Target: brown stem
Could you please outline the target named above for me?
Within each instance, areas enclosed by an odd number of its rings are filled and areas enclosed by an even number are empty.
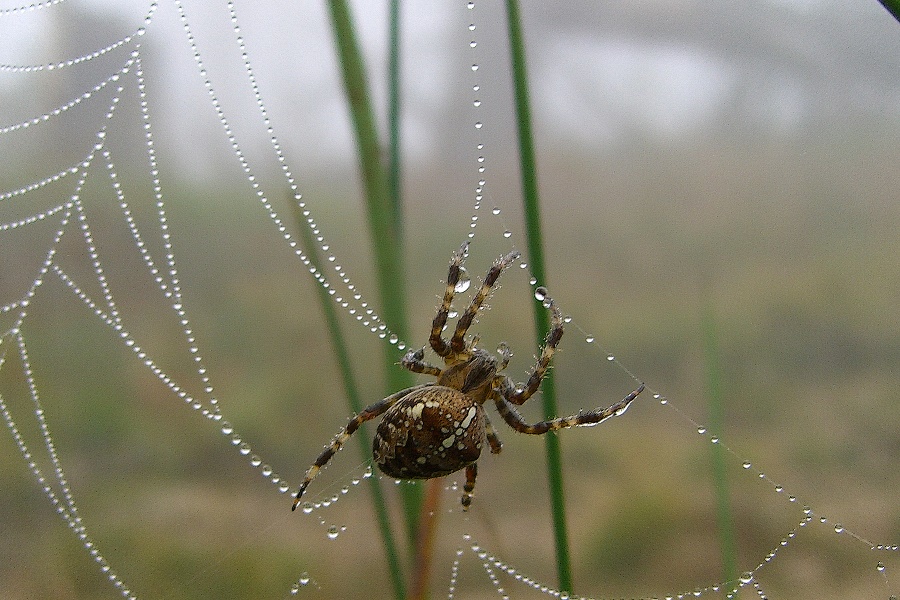
[[[433,557],[435,534],[437,528],[440,499],[444,484],[444,478],[429,479],[425,487],[425,494],[419,519],[419,524],[409,596],[408,600],[424,600],[427,596],[427,591]]]

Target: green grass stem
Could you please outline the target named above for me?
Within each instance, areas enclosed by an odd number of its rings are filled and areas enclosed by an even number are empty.
[[[349,408],[352,412],[357,414],[363,410],[364,405],[353,375],[352,363],[333,300],[326,289],[317,285],[316,289],[336,358]],[[374,511],[384,546],[390,576],[395,596],[399,600],[403,600],[406,594],[404,577],[391,527],[387,509],[379,477],[370,477],[369,482]],[[323,272],[318,252],[318,247],[298,205],[294,202],[295,218],[299,230],[301,245],[310,262],[318,271]],[[366,425],[363,424],[355,437],[360,447],[360,452],[364,460],[372,461],[372,452]]]
[[[737,581],[738,573],[736,543],[730,503],[728,482],[726,472],[726,458],[724,449],[718,444],[710,444],[713,486],[715,490],[717,520],[724,581]],[[713,309],[709,306],[704,312],[702,319],[709,404],[709,430],[711,434],[721,436],[724,430],[725,414],[724,397],[722,391],[722,383],[723,375],[719,359],[718,339]]]
[[[400,69],[401,45],[400,28],[400,0],[391,0],[389,7],[389,40],[388,75],[388,121],[389,135],[388,194],[392,207],[392,211],[397,217],[395,225],[399,239],[404,239],[403,232],[401,178],[400,110],[401,106]]]
[[[362,58],[348,5],[345,0],[328,0],[345,90],[352,118],[366,198],[367,214],[375,256],[376,270],[383,319],[402,340],[408,338],[401,229],[402,217],[398,203],[394,203],[389,196],[386,170],[381,158],[381,150],[374,112]],[[403,501],[406,527],[411,547],[415,547],[423,492],[418,484],[407,484],[398,488]],[[385,345],[384,365],[386,378],[385,396],[395,391],[413,385],[411,373],[397,367],[398,358],[396,347]]]
[[[526,61],[519,9],[518,0],[507,0],[506,4],[512,66],[519,149],[520,167],[528,251],[528,263],[535,278],[543,285],[547,285],[544,263],[536,162],[531,124],[531,115],[527,81]],[[571,563],[566,519],[560,441],[554,432],[544,436],[556,554],[557,570],[560,590],[572,592]],[[546,377],[542,385],[543,411],[546,419],[555,418],[558,414],[554,382],[552,377]],[[539,303],[534,303],[534,319],[539,340],[541,344],[549,331],[549,316]]]
[[[878,0],[892,15],[896,20],[900,21],[900,0]]]

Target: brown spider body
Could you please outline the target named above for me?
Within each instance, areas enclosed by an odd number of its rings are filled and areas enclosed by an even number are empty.
[[[472,398],[455,389],[436,385],[412,392],[393,405],[385,414],[378,427],[373,442],[373,452],[376,465],[386,475],[401,479],[425,479],[444,476],[465,468],[479,459],[486,436],[485,430],[486,416],[483,407]]]
[[[560,310],[544,288],[537,288],[536,293],[550,311],[552,325],[540,354],[525,383],[517,384],[501,373],[510,362],[511,352],[504,343],[498,348],[499,358],[477,347],[477,335],[466,340],[467,332],[503,270],[519,257],[519,252],[512,252],[494,262],[467,308],[459,318],[450,341],[442,337],[449,316],[451,304],[459,286],[467,244],[463,246],[451,259],[444,298],[433,321],[429,344],[446,366],[441,368],[424,361],[425,348],[408,352],[401,361],[402,366],[411,371],[436,377],[438,381],[405,389],[369,406],[352,418],[310,467],[296,495],[293,508],[297,507],[306,488],[362,423],[382,415],[373,442],[375,464],[388,476],[403,479],[426,479],[445,476],[465,468],[466,478],[462,500],[464,511],[470,506],[477,472],[477,463],[486,440],[493,454],[499,453],[502,445],[482,405],[491,399],[505,423],[521,433],[538,435],[568,427],[594,425],[622,413],[644,388],[643,384],[623,399],[607,408],[580,412],[575,415],[528,424],[516,409],[538,391],[563,332],[563,320]]]

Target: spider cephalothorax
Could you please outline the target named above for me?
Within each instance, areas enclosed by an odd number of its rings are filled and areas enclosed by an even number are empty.
[[[560,310],[544,288],[538,288],[536,294],[550,311],[551,326],[540,355],[525,383],[516,384],[502,373],[510,361],[511,352],[504,343],[498,349],[499,358],[477,347],[477,336],[466,339],[467,332],[500,275],[520,254],[514,251],[495,261],[464,313],[459,317],[453,335],[446,341],[442,336],[460,280],[467,244],[452,256],[443,300],[433,321],[429,342],[432,349],[444,362],[444,368],[425,362],[425,348],[407,352],[400,364],[411,371],[437,377],[436,381],[405,389],[367,407],[352,419],[310,467],[296,495],[293,508],[297,507],[307,486],[361,424],[383,414],[373,441],[373,452],[376,465],[387,475],[401,479],[426,479],[444,476],[466,468],[466,477],[462,505],[466,510],[471,502],[477,471],[477,461],[486,440],[493,454],[501,451],[501,445],[482,404],[491,399],[505,422],[518,432],[537,435],[572,426],[593,425],[623,412],[643,389],[643,384],[623,399],[607,408],[580,412],[575,415],[528,424],[516,409],[538,391],[563,332],[563,321]]]

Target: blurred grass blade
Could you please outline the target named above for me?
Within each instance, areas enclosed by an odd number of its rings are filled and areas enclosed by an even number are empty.
[[[528,250],[528,263],[532,273],[541,285],[548,285],[545,273],[537,181],[537,172],[533,140],[524,47],[519,10],[518,0],[507,0],[506,5],[513,77],[518,135],[520,166]],[[557,571],[560,590],[572,592],[571,564],[566,519],[560,442],[555,432],[544,435],[556,553]],[[543,411],[546,419],[555,418],[558,414],[553,377],[546,377],[542,385]],[[549,316],[540,303],[532,303],[539,344],[543,342],[549,330]]]
[[[896,20],[900,21],[900,0],[878,0],[893,16]]]
[[[364,406],[353,376],[352,364],[345,339],[342,332],[333,300],[324,287],[316,285],[321,307],[332,342],[349,408],[355,415],[363,410]],[[379,477],[369,477],[369,481],[374,511],[384,546],[395,597],[399,600],[405,599],[405,585],[396,545],[392,532]],[[324,272],[319,258],[317,245],[298,204],[294,201],[292,204],[303,250],[315,268],[320,272]],[[359,444],[362,457],[371,463],[373,457],[366,425],[362,424],[354,437]]]
[[[389,49],[388,72],[388,103],[389,153],[388,176],[388,195],[391,206],[391,212],[397,217],[395,226],[399,240],[404,239],[403,230],[401,186],[400,120],[401,95],[400,82],[400,0],[391,0],[389,10]]]
[[[389,198],[386,171],[381,159],[381,152],[373,109],[362,58],[357,41],[348,4],[345,0],[328,0],[346,95],[349,103],[355,134],[366,198],[367,214],[375,256],[377,278],[383,319],[401,339],[408,339],[406,316],[405,287],[401,234],[399,225],[402,219],[399,209]],[[422,503],[422,494],[420,485],[409,483],[398,488],[403,501],[407,535],[413,548],[417,539],[418,521]],[[397,349],[385,344],[384,367],[387,386],[384,396],[413,384],[412,373],[397,367]]]
[[[735,536],[730,504],[729,491],[726,472],[726,457],[721,444],[710,444],[713,482],[716,496],[716,507],[724,581],[736,582],[738,577],[737,557]],[[725,410],[721,384],[723,376],[719,359],[718,341],[714,316],[712,307],[708,306],[703,315],[702,321],[709,402],[709,430],[711,434],[720,436],[724,433]]]

